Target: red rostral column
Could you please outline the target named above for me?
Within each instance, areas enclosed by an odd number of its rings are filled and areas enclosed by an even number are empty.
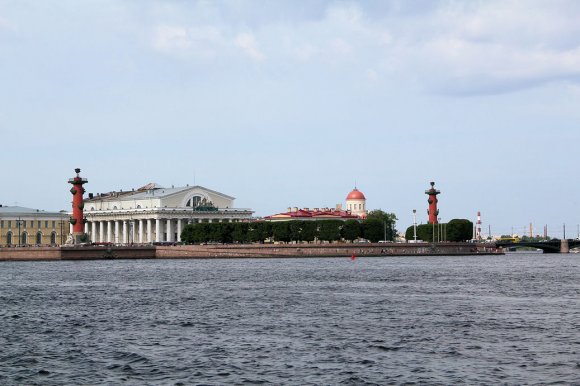
[[[77,174],[77,176],[68,180],[68,184],[69,183],[73,185],[70,191],[73,196],[72,207],[72,217],[70,218],[70,222],[73,226],[73,236],[76,244],[80,241],[78,239],[84,232],[84,225],[86,221],[83,214],[84,204],[83,195],[85,191],[82,184],[88,183],[87,179],[79,177],[81,169],[76,167],[75,171]]]
[[[437,208],[438,198],[437,200],[437,195],[440,194],[440,191],[434,188],[434,182],[430,182],[432,188],[424,192],[429,196],[428,202],[429,204],[429,208],[427,212],[429,217],[428,224],[437,224],[438,222],[437,215],[438,217],[439,211]]]

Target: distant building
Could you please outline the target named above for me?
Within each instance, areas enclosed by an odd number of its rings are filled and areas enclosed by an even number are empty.
[[[0,245],[8,246],[43,245],[60,245],[65,243],[69,230],[69,217],[68,213],[64,211],[58,212],[49,212],[42,210],[16,206],[6,206],[0,205]]]
[[[264,220],[269,221],[309,220],[329,220],[333,219],[345,221],[354,219],[357,220],[366,218],[366,198],[362,192],[355,187],[346,197],[346,210],[343,210],[341,204],[337,204],[335,208],[317,208],[311,209],[307,208],[289,207],[286,212],[280,213],[265,217]]]
[[[184,226],[189,223],[210,222],[232,222],[247,221],[251,219],[253,211],[249,209],[234,208],[234,197],[199,186],[192,186],[164,188],[154,184],[148,184],[136,190],[95,194],[90,193],[84,202],[84,215],[86,219],[85,231],[93,242],[129,243],[171,242],[181,241],[181,232]]]
[[[364,194],[355,187],[346,197],[346,207],[347,211],[360,218],[366,218],[367,213],[366,206],[366,198]]]

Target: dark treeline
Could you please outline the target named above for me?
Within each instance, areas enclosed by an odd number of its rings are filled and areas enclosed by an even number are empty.
[[[259,243],[269,240],[281,242],[311,242],[315,240],[328,241],[346,240],[351,241],[361,238],[365,238],[372,242],[377,242],[385,238],[392,241],[396,235],[393,221],[388,222],[373,218],[362,221],[354,220],[341,221],[337,220],[305,221],[299,220],[275,222],[260,221],[245,223],[200,223],[187,225],[182,231],[181,240],[189,244],[213,242],[218,243]]]
[[[431,242],[434,240],[456,242],[466,241],[472,239],[473,235],[473,223],[466,219],[452,219],[448,223],[436,224],[425,224],[417,225],[417,240]],[[414,240],[414,227],[411,226],[406,229],[405,238],[408,240]]]

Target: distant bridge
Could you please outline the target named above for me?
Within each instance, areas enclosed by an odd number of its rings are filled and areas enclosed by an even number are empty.
[[[498,241],[495,243],[497,247],[501,247],[505,249],[528,247],[540,249],[545,253],[568,253],[570,248],[571,249],[580,247],[580,240],[576,239],[568,239],[566,240],[555,240],[536,242],[522,242],[502,241]]]

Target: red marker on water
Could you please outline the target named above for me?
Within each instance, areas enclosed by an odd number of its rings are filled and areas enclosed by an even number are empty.
[[[352,254],[351,259],[352,260],[354,261],[356,257],[355,254]]]

